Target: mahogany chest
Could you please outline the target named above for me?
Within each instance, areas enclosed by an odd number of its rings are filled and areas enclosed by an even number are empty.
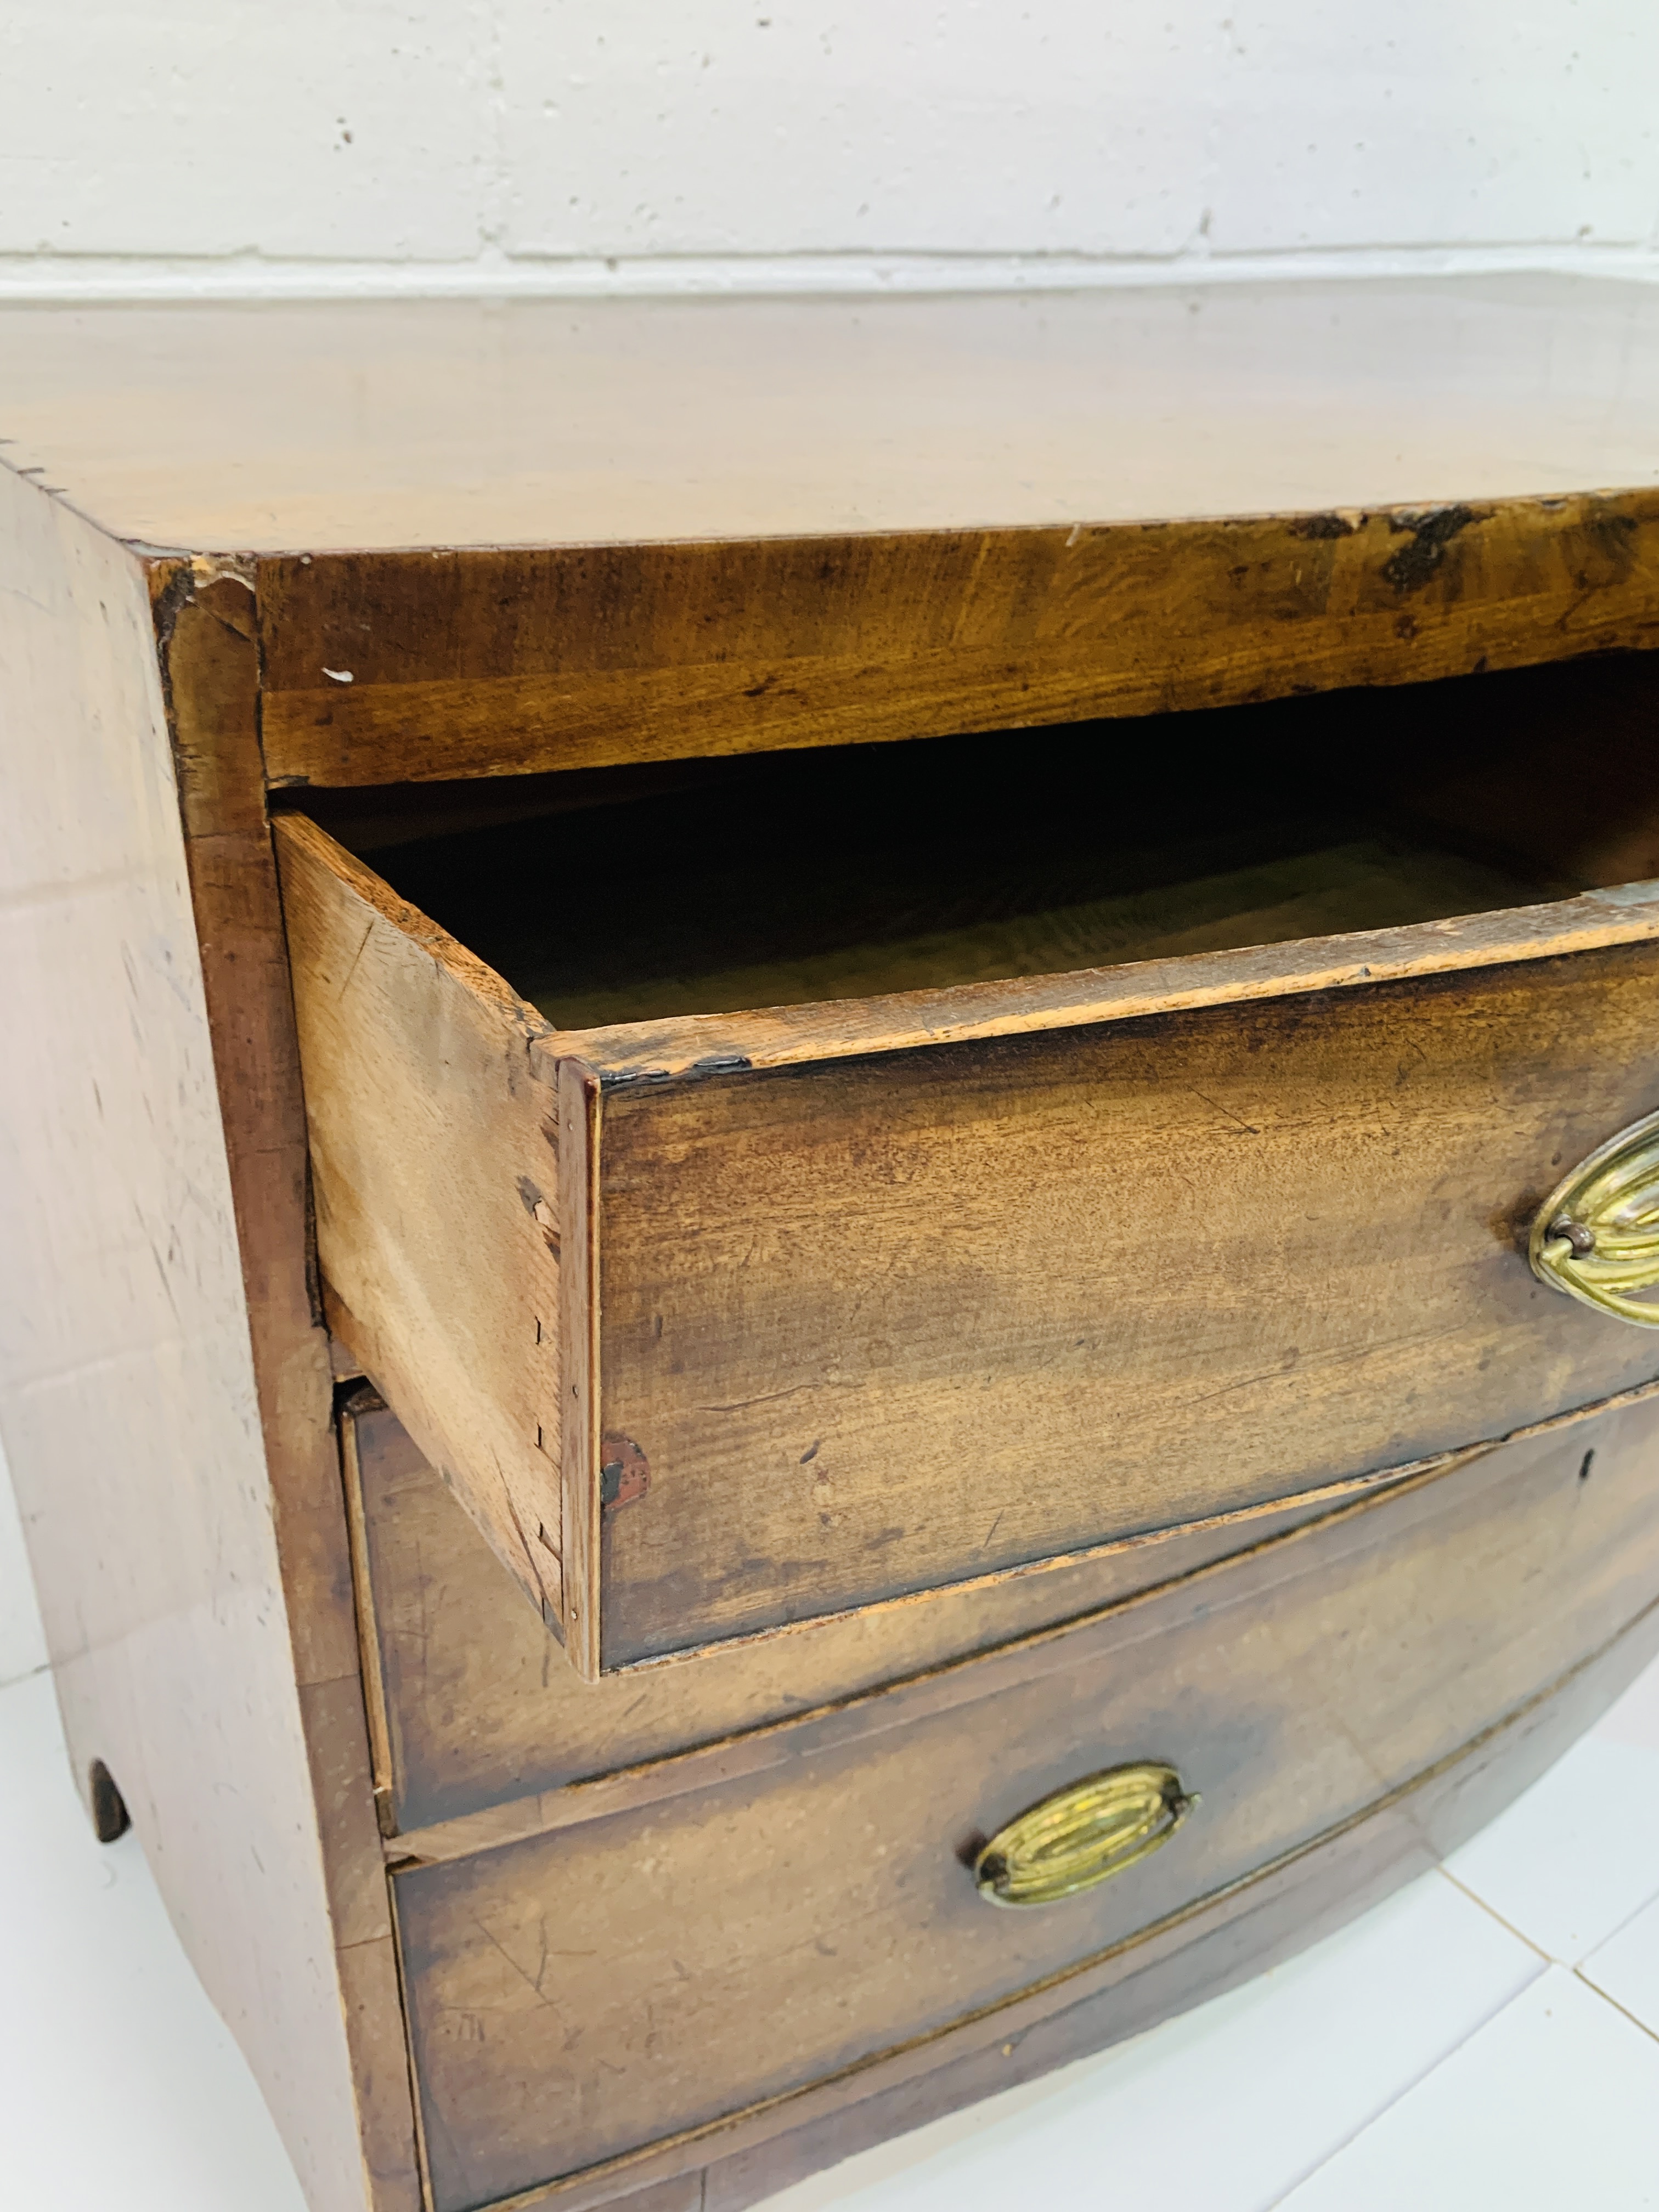
[[[1659,301],[1639,287],[1518,278],[872,301],[481,302],[8,311],[0,647],[11,716],[5,915],[16,1002],[3,1191],[17,1249],[0,1400],[79,1778],[105,1833],[132,1820],[200,1976],[249,2054],[316,2212],[737,2209],[871,2141],[1146,2026],[1308,1942],[1465,1837],[1568,1744],[1659,1646]]]

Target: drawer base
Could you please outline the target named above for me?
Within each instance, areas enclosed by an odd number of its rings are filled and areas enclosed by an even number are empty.
[[[1086,1993],[1074,1978],[862,2068],[684,2140],[514,2196],[511,2212],[556,2204],[565,2212],[615,2204],[633,2212],[736,2212],[877,2144],[1140,2033],[1263,1972],[1330,1935],[1434,1866],[1484,1826],[1557,1760],[1659,1652],[1659,1603],[1541,1698],[1366,1814],[1207,1905],[1146,1935],[1089,1974]]]
[[[1510,1442],[1084,1619],[813,1713],[541,1801],[536,1832],[453,1856],[411,1856],[408,1836],[388,1839],[414,2064],[437,2212],[568,2201],[573,2209],[730,2164],[734,2204],[949,2107],[1140,2030],[1255,1973],[1322,1935],[1465,1839],[1556,1758],[1659,1647],[1659,1413],[1644,1402],[1600,1408],[1560,1431]],[[986,1913],[967,1870],[988,1834],[1085,1777],[1140,1759],[1171,1766],[1200,1805],[1169,1850],[1049,1913]]]

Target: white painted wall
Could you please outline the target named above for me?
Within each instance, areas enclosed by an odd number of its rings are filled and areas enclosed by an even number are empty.
[[[1571,265],[1652,273],[1659,221],[1659,9],[1650,0],[9,0],[0,23],[0,285],[13,291],[256,290],[1059,281],[1291,266]]]

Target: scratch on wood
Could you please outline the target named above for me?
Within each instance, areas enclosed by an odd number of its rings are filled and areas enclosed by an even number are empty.
[[[697,1410],[715,1413],[727,1413],[738,1412],[787,1397],[803,1391],[848,1387],[846,1382],[830,1377],[787,1387],[780,1390],[726,1404],[710,1404],[700,1406]]]
[[[1212,1110],[1230,1120],[1250,1134],[1261,1134],[1261,1130],[1192,1085],[1188,1085],[1189,1091]]]
[[[337,1002],[343,999],[373,933],[374,922],[372,919],[365,928],[362,937],[337,994]]]

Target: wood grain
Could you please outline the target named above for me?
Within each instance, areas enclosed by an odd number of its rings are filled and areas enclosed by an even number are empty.
[[[360,1493],[365,1620],[372,1625],[386,1729],[394,1856],[447,1856],[539,1832],[564,1816],[572,1786],[753,1730],[1100,1607],[1333,1510],[1356,1492],[1349,1483],[1292,1502],[992,1576],[963,1589],[922,1594],[699,1656],[696,1662],[580,1683],[552,1650],[539,1620],[523,1605],[505,1601],[501,1565],[395,1416],[367,1393],[343,1415],[349,1468]]]
[[[339,1997],[345,2021],[364,2172],[376,2212],[402,2212],[420,2202],[402,2010],[379,1838],[372,1747],[365,1728],[365,1686],[354,1611],[351,1559],[332,1419],[332,1374],[327,1338],[313,1302],[307,1139],[287,958],[258,736],[258,674],[251,591],[244,577],[201,562],[188,571],[169,563],[151,571],[188,866],[246,1293],[264,1453],[313,1792],[312,1816],[327,1882]]]
[[[287,1579],[294,1589],[296,1676],[302,1685],[356,1676],[356,1650],[331,1415],[331,1373],[308,1277],[306,1133],[280,905],[265,811],[258,741],[258,677],[251,589],[241,577],[169,568],[154,577],[190,879],[251,1321],[254,1361]]]
[[[763,2118],[738,2124],[731,2135],[749,2137],[749,2147],[714,2159],[702,2177],[706,2212],[733,2212],[878,2142],[1131,2036],[1270,1969],[1364,1912],[1404,1883],[1429,1871],[1547,1770],[1659,1651],[1659,1613],[1652,1611],[1546,1697],[1425,1780],[1267,1875],[1124,1952],[1086,1980],[1087,1992],[1063,1989],[1048,1996],[1048,2006],[1011,2007],[898,2058],[785,2105],[780,2118],[815,2107],[811,2118],[763,2137]],[[527,2201],[574,2203],[583,2191],[568,2185]],[[727,2135],[718,2130],[698,2148],[719,2153]]]
[[[558,1346],[561,1420],[561,1505],[565,1567],[563,1585],[567,1650],[579,1675],[590,1683],[600,1674],[604,1567],[602,1528],[605,1453],[601,1431],[600,1353],[602,1322],[599,1241],[600,1096],[598,1079],[582,1062],[570,1058],[557,1064],[556,1088],[559,1140],[557,1212],[562,1239]]]
[[[1652,1401],[1657,1384],[1578,1413],[1350,1489],[1345,1498],[1298,1498],[1285,1508],[1249,1515],[1232,1524],[1232,1545],[1202,1547],[1214,1528],[1188,1528],[1087,1565],[1120,1566],[1116,1590],[1103,1578],[1096,1606],[1068,1619],[1045,1619],[1031,1607],[1032,1625],[1021,1632],[902,1673],[889,1673],[868,1688],[719,1737],[671,1745],[665,1754],[390,1838],[385,1847],[388,1860],[401,1867],[458,1859],[757,1776],[827,1744],[848,1745],[921,1717],[955,1710],[1008,1678],[1032,1672],[1036,1651],[1062,1646],[1070,1658],[1086,1656],[1103,1618],[1169,1577],[1188,1582],[1200,1594],[1218,1577],[1254,1559],[1259,1570],[1287,1537],[1318,1524],[1345,1525],[1385,1495],[1401,1502],[1476,1461],[1588,1430]],[[926,1629],[930,1613],[942,1617],[965,1592],[931,1592],[868,1611]],[[806,1646],[841,1625],[811,1623],[799,1638]],[[995,1579],[974,1595],[995,1600],[1010,1577]],[[700,1676],[712,1655],[700,1655],[695,1666],[665,1672]],[[1139,1552],[1139,1573],[1121,1571],[1133,1551]]]
[[[262,1292],[258,1253],[245,1278],[203,970],[253,948],[240,914],[222,910],[200,954],[144,567],[60,502],[0,466],[0,694],[15,721],[0,825],[0,918],[12,1018],[0,1071],[6,1139],[0,1182],[8,1264],[0,1272],[0,1409],[78,1786],[101,1759],[122,1790],[168,1913],[210,1998],[245,2051],[316,2212],[398,2205],[396,2143],[369,2118],[367,2174],[332,1916],[346,1900],[322,1850],[319,1814],[283,1590],[281,1541],[316,1558],[310,1469],[301,1455],[276,1518],[261,1424],[263,1405],[305,1400],[303,1364],[251,1356],[249,1291]],[[255,955],[240,1046],[251,1116],[269,1109],[273,1094],[252,1076],[270,969]],[[299,1649],[325,1678],[336,1650],[325,1578]],[[251,649],[234,630],[223,633],[230,662]]]
[[[1115,967],[847,1000],[644,1022],[539,1040],[532,1048],[539,1062],[578,1049],[611,1088],[747,1067],[761,1069],[1126,1020],[1157,1013],[1337,991],[1386,981],[1435,976],[1654,940],[1659,934],[1659,886],[1632,883],[1539,905],[1262,946],[1155,959]]]
[[[580,1547],[587,1626],[573,1656],[588,1674],[1267,1502],[1508,1431],[1648,1379],[1651,1347],[1553,1299],[1525,1270],[1516,1237],[1559,1167],[1650,1109],[1659,1075],[1648,1031],[1659,903],[1647,887],[1366,936],[681,1026],[665,1081],[652,1030],[555,1034],[489,970],[300,815],[279,823],[316,1164],[319,1249],[343,1335],[553,1621],[562,1601],[526,1571]],[[562,1389],[544,1347],[560,1297],[549,1237],[568,1246],[574,1285]],[[581,1091],[581,1151],[550,1176],[562,1067]],[[601,1436],[641,1471],[629,1497],[604,1500]],[[772,1055],[707,1053],[672,1079],[710,1030]],[[1224,1399],[1231,1449],[1218,1466],[1203,1407]],[[571,1467],[556,1517],[550,1509],[561,1450]],[[598,1357],[602,1402],[583,1383]]]
[[[838,1739],[834,1718],[801,1724],[799,1755],[781,1770],[396,1880],[435,2197],[440,2209],[476,2203],[702,2128],[1075,1977],[1115,1948],[1310,1844],[1417,1781],[1555,1684],[1659,1601],[1659,1517],[1652,1480],[1657,1415],[1650,1406],[1485,1458],[1401,1498],[1384,1498],[1124,1607],[1095,1626],[954,1671],[981,1680],[969,1712],[960,1698],[891,1728]],[[975,1839],[1070,1779],[1142,1756],[1170,1759],[1204,1802],[1171,1844],[1114,1882],[1046,1912],[988,1911],[963,1869]],[[1579,1472],[1593,1431],[1596,1456],[1588,1481]]]
[[[18,556],[0,634],[29,728],[7,868],[13,972],[43,978],[7,1125],[23,1133],[4,1186],[32,1303],[12,1317],[6,1431],[25,1498],[76,1765],[108,1759],[154,1853],[169,1908],[268,2094],[319,2212],[420,2200],[394,1952],[374,1814],[426,1787],[451,1814],[446,1849],[538,1823],[464,1871],[559,1866],[601,1913],[681,1934],[651,1860],[657,1838],[690,1895],[731,1814],[767,1860],[780,1804],[851,1761],[824,1828],[912,1806],[882,1747],[907,1736],[959,1783],[963,1715],[1080,1710],[1042,1654],[1057,1619],[1328,1507],[1390,1415],[1389,1451],[1641,1377],[1637,1354],[1516,1305],[1511,1235],[1529,1189],[1522,1154],[1605,1134],[1655,1074],[1638,1015],[1659,906],[1584,900],[1452,927],[1157,970],[556,1036],[477,961],[307,829],[284,830],[326,1268],[331,1359],[307,1276],[306,1154],[262,769],[404,835],[454,781],[509,815],[552,803],[525,773],[680,776],[689,763],[849,742],[1281,697],[1659,643],[1650,418],[1627,301],[1614,316],[1633,402],[1598,368],[1607,325],[1589,289],[1240,292],[1205,321],[1176,301],[921,312],[428,309],[6,315],[9,430],[49,451],[79,513],[0,474]],[[1261,1674],[1215,1687],[1209,1632],[1165,1591],[1159,1647],[1243,1776],[1291,1739],[1264,1688],[1230,1734],[1212,1717],[1254,1678],[1317,1682],[1309,1770],[1344,1803],[1421,1755],[1438,1688],[1486,1702],[1628,1598],[1650,1552],[1645,1523],[1577,1519],[1532,1551],[1544,1492],[1484,1549],[1454,1529],[1410,1578],[1413,1637],[1459,1559],[1504,1619],[1468,1657],[1393,1666],[1403,1583],[1330,1610],[1361,1572],[1329,1518],[1331,1589],[1236,1561],[1225,1620],[1262,1623]],[[903,2003],[825,2029],[817,1953],[746,2058],[741,2018],[708,2033],[665,2000],[667,2040],[582,2112],[570,2154],[758,2066],[849,2063],[563,2189],[572,2209],[639,2181],[682,2212],[793,2117],[856,2134],[849,2100],[919,2095],[948,2057],[982,2085],[989,2038],[1141,1983],[1150,2015],[1266,1954],[1304,1905],[1297,1868],[1327,1865],[1377,1798],[1160,1932],[907,2049],[880,2041]],[[467,1704],[415,1729],[372,1688],[370,1743],[328,1427],[331,1378],[381,1379],[586,1672],[684,1637],[749,1634],[780,1574],[807,1607],[960,1571],[990,1485],[1014,1501],[1012,1529],[986,1515],[994,1543],[1044,1547],[1082,1516],[1086,1555],[975,1569],[976,1587],[875,1606],[586,1692],[469,1553],[447,1665]],[[1644,665],[1631,663],[1616,769],[1632,819],[1542,796],[1559,749],[1520,741],[1480,779],[1432,759],[1408,793],[1420,816],[1581,880],[1652,872]],[[1152,1382],[1111,1443],[1148,1456],[1103,1486],[1075,1448],[1097,1433],[1076,1340],[1033,1346],[1004,1327],[1007,1285],[1034,1257],[1041,1326],[1082,1321],[1066,1305],[1115,1285],[1098,1356]],[[1093,1133],[1091,1088],[1124,1132],[1137,1214],[1031,1164]],[[1381,1207],[1383,1305],[1360,1313],[1357,1247],[1316,1259],[1268,1197],[1312,1189],[1318,1237]],[[935,1418],[988,1341],[1037,1412],[1024,1437]],[[1177,1514],[1200,1424],[1243,1440],[1194,1519],[1102,1537],[1138,1481]],[[787,1370],[849,1346],[861,1413],[779,1464],[764,1456],[839,1376]],[[1205,1164],[1200,1192],[1152,1157],[1154,1094],[1198,1074],[1216,1121],[1172,1125]],[[726,1403],[734,1364],[796,1394],[720,1450],[673,1423]],[[1176,1408],[1156,1328],[1194,1331],[1220,1406]],[[1262,1112],[1208,1022],[1290,1056],[1288,1079]],[[1123,1696],[1112,1644],[1134,1608],[1074,1632],[1073,1660]],[[362,1625],[396,1580],[389,1528],[359,1530]],[[1459,1761],[1460,1774],[1516,1772],[1541,1707]],[[78,517],[149,545],[258,548],[258,556],[142,563]],[[1385,1333],[1411,1299],[1441,1329],[1444,1374]],[[546,2105],[532,2075],[487,2157],[525,2148]],[[1293,1309],[1296,1382],[1247,1358]],[[1198,1219],[1206,1301],[1157,1240]],[[1298,1392],[1339,1474],[1313,1507]],[[640,1952],[620,1945],[615,1984],[580,2001],[626,2014]],[[184,843],[168,786],[155,642],[162,645]],[[1273,1843],[1254,1795],[1231,1831],[1247,1857]],[[1567,1672],[1563,1713],[1646,1626],[1588,1668]],[[1387,1509],[1408,1550],[1420,1477]],[[405,1873],[412,1906],[464,1868]],[[744,395],[787,390],[794,412],[762,418]],[[1399,362],[1375,404],[1379,328]]]
[[[1066,1980],[762,2107],[576,2175],[518,2192],[491,2212],[522,2212],[556,2203],[566,2212],[588,2212],[673,2178],[696,2181],[708,2206],[740,2206],[924,2120],[1122,2039],[1280,1961],[1364,1910],[1464,1841],[1547,1769],[1659,1650],[1659,1612],[1651,1608],[1613,1642],[1464,1751],[1270,1869],[1148,1932]]]
[[[1645,490],[1464,505],[1043,528],[830,535],[653,545],[330,555],[261,562],[258,586],[265,667],[264,742],[272,782],[328,787],[531,773],[1191,709],[1356,684],[1401,684],[1659,643],[1659,494]]]
[[[1502,868],[1407,830],[1376,787],[1377,750],[1356,727],[1366,695],[1344,694],[1217,713],[1208,719],[1202,788],[1171,803],[1167,719],[927,741],[684,764],[679,789],[653,793],[663,769],[611,771],[613,785],[646,784],[634,799],[474,830],[453,825],[454,787],[441,787],[422,840],[376,852],[374,863],[403,897],[441,922],[562,1031],[997,981],[1521,908],[1586,887],[1552,862]],[[1443,765],[1492,677],[1423,689],[1413,719],[1440,737]],[[1574,763],[1612,814],[1622,814],[1620,779],[1602,779],[1581,737]],[[521,780],[482,780],[473,792],[513,792]],[[556,904],[538,892],[550,876],[561,887]]]
[[[328,1286],[330,1325],[394,1403],[552,1631],[562,1633],[559,1389],[558,1132],[555,1090],[531,1072],[526,1045],[541,1023],[493,976],[301,817],[276,823],[314,1177],[317,1243]]]
[[[1659,1363],[1652,1340],[1574,1311],[1532,1278],[1516,1237],[1563,1168],[1659,1101],[1659,1059],[1650,1016],[1659,950],[1641,944],[1565,958],[975,1043],[611,1091],[602,1135],[605,1429],[634,1439],[651,1463],[650,1492],[609,1516],[604,1652],[609,1668],[1271,1498],[1499,1434],[1650,1378]]]

